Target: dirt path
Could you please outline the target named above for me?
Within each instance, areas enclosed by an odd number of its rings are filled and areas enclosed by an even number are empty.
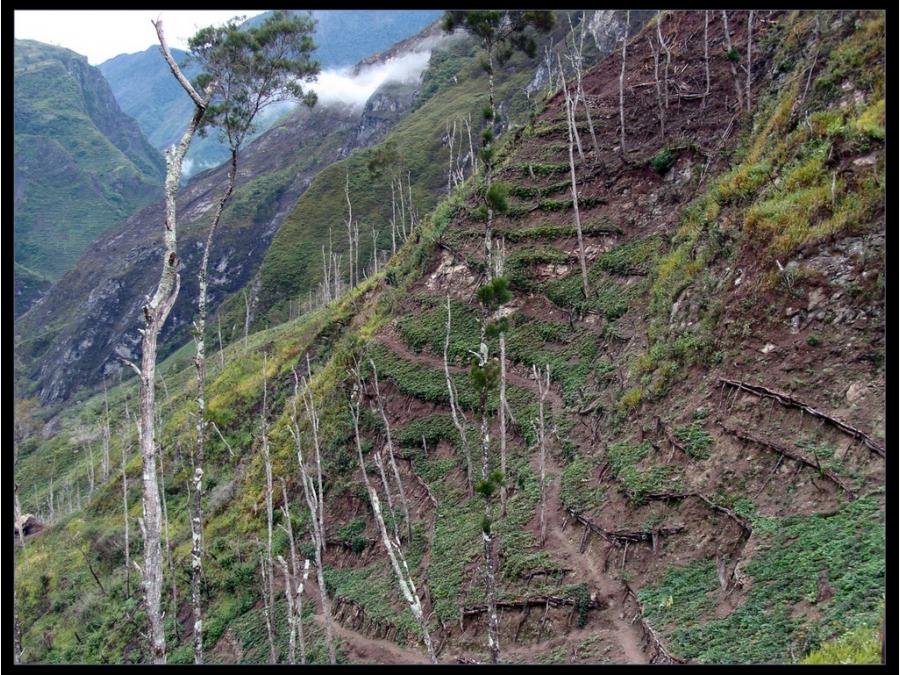
[[[334,620],[332,624],[334,635],[343,643],[342,645],[348,652],[351,661],[355,663],[398,664],[423,664],[428,662],[428,656],[402,647],[394,642],[368,637],[345,627]],[[318,624],[324,626],[322,614],[315,614],[314,621]]]

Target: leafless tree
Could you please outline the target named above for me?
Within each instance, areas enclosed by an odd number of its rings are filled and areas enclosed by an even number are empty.
[[[625,24],[623,28],[622,41],[622,53],[620,74],[619,81],[619,101],[620,123],[620,147],[623,159],[626,154],[626,140],[624,109],[624,84],[626,60],[626,49],[630,19],[630,10],[627,10]]]
[[[466,429],[467,421],[463,412],[458,406],[457,401],[456,389],[450,374],[448,357],[451,326],[451,312],[450,297],[448,293],[447,300],[447,314],[446,333],[444,345],[443,358],[444,369],[452,420],[460,436],[461,445],[463,449],[466,462],[466,475],[469,494],[473,494],[473,474],[471,456]]]
[[[536,365],[532,366],[533,375],[539,390],[539,413],[537,421],[531,421],[538,439],[539,451],[540,494],[539,505],[540,536],[539,538],[540,546],[544,545],[546,534],[545,511],[545,480],[546,452],[544,405],[550,386],[550,366],[546,363],[545,380]]]
[[[249,330],[250,322],[250,304],[246,290],[247,289],[243,289],[242,292],[245,308],[245,317],[243,333],[243,344],[246,349]]]
[[[177,582],[174,568],[172,552],[169,534],[169,523],[167,507],[165,480],[164,453],[160,452],[158,456],[159,462],[159,471],[162,499],[164,539],[168,570],[172,588],[172,598],[171,611],[174,618],[174,628],[176,641],[180,639],[179,632],[179,622],[177,618],[178,609]]]
[[[507,474],[507,421],[508,405],[506,392],[507,374],[505,331],[501,330],[498,334],[500,367],[499,398],[499,431],[501,472],[505,478]],[[495,266],[495,274],[498,278],[503,276],[506,256],[505,245],[505,239],[501,238],[495,250],[494,262]],[[507,487],[505,479],[500,485],[501,514],[505,517],[507,510]]]
[[[710,92],[711,85],[709,63],[709,38],[708,34],[709,20],[709,11],[704,9],[704,61],[706,85],[702,101],[702,107],[706,108],[706,99]]]
[[[104,482],[108,479],[110,470],[110,424],[108,398],[105,378],[104,381],[104,403],[105,413],[103,433],[102,437],[103,445],[103,451],[101,469],[101,477]]]
[[[427,624],[418,594],[399,542],[396,537],[392,540],[387,530],[381,510],[379,497],[369,480],[365,466],[359,429],[359,400],[362,395],[362,384],[357,367],[353,372],[356,379],[356,389],[350,400],[350,411],[353,422],[355,439],[362,477],[368,493],[374,516],[380,532],[383,544],[387,553],[403,596],[419,626],[426,649],[431,663],[437,663]],[[382,471],[383,489],[388,493],[389,487]]]
[[[291,572],[288,576],[287,569],[280,557],[287,581],[285,591],[288,598],[288,615],[290,631],[289,648],[289,663],[295,664],[295,657],[296,635],[299,639],[301,664],[306,664],[306,647],[302,617],[302,594],[308,577],[310,564],[309,558],[305,560],[303,576],[300,578],[298,559],[290,512],[290,506],[285,481],[281,478],[281,483],[283,499],[281,510],[285,524],[278,525],[288,534],[291,562]]]
[[[665,135],[665,109],[663,104],[662,89],[659,77],[659,51],[654,45],[649,35],[647,39],[654,61],[654,78],[656,87],[657,99],[657,111],[660,127],[660,139],[664,141]]]
[[[265,492],[267,523],[266,564],[265,572],[268,586],[266,598],[271,612],[274,608],[274,575],[272,549],[273,545],[273,488],[272,467],[268,439],[267,408],[267,356],[264,351],[263,378],[263,398],[261,416],[261,438],[266,480],[266,488]],[[270,650],[270,659],[273,664],[277,659],[274,644],[274,634],[271,629],[271,624],[267,625]]]
[[[577,184],[576,177],[573,144],[573,129],[575,125],[573,103],[569,94],[560,60],[559,65],[560,76],[565,99],[569,137],[569,154],[572,195],[579,251],[579,259],[582,275],[582,283],[584,298],[589,296],[588,278],[578,202]]]
[[[747,63],[745,67],[746,73],[746,102],[747,112],[751,112],[751,90],[752,68],[752,30],[754,15],[754,10],[749,11],[747,26]]]
[[[373,372],[373,383],[377,406],[380,414],[385,426],[386,447],[388,454],[388,458],[394,479],[396,483],[400,498],[401,507],[403,510],[407,531],[407,545],[411,544],[412,540],[412,525],[409,508],[405,492],[400,476],[395,459],[390,424],[386,413],[383,399],[380,390],[377,372],[377,368],[373,360],[369,359]],[[386,491],[389,483],[385,481]],[[387,494],[391,494],[388,489]]]
[[[743,97],[742,88],[740,84],[736,67],[734,62],[731,57],[734,49],[728,24],[727,10],[721,10],[724,28],[724,34],[726,41],[726,48],[736,94],[737,106],[738,110],[743,109]]]
[[[345,196],[348,208],[348,212],[346,224],[348,235],[348,241],[349,251],[348,255],[349,277],[349,287],[354,287],[354,240],[353,231],[352,208],[349,189],[349,171],[347,171],[345,182]]]
[[[331,605],[327,593],[324,578],[322,555],[325,543],[325,533],[324,529],[321,472],[321,466],[318,435],[318,417],[312,393],[304,379],[303,401],[312,430],[315,452],[318,488],[310,475],[303,456],[302,441],[297,416],[296,403],[299,396],[300,382],[295,368],[294,373],[294,394],[291,401],[291,421],[289,431],[294,439],[305,497],[311,520],[311,531],[316,559],[317,577],[323,611],[327,644],[330,662],[335,665],[336,661],[332,631]],[[311,372],[307,361],[307,373]]]
[[[571,16],[567,14],[572,36],[572,45],[569,51],[569,59],[575,73],[576,85],[576,92],[573,110],[577,108],[577,104],[580,99],[585,111],[588,126],[592,141],[592,152],[595,160],[599,159],[599,148],[591,115],[590,107],[584,91],[582,81],[584,62],[583,54],[584,46],[584,38],[586,30],[586,11],[582,10],[582,17],[579,27],[579,39],[576,44],[575,31],[571,20]]]
[[[271,560],[267,558],[266,553],[260,545],[259,550],[259,566],[262,583],[262,590],[264,603],[263,610],[269,645],[269,664],[277,664],[277,655],[275,651],[273,627],[273,621],[272,610],[273,604],[271,596],[272,587],[271,582],[271,578],[267,570],[271,565]]]
[[[664,69],[664,94],[665,108],[668,109],[670,97],[669,88],[669,71],[671,60],[671,51],[666,41],[664,40],[661,29],[662,22],[665,15],[663,12],[658,12],[656,24],[657,32],[657,37],[660,48],[666,53],[666,59]]]

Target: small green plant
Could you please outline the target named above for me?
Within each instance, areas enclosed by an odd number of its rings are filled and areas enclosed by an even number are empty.
[[[811,334],[806,338],[806,342],[809,346],[813,347],[817,346],[820,342],[816,335],[812,334]]]
[[[658,174],[665,174],[673,165],[675,161],[675,158],[673,154],[668,148],[664,148],[657,153],[650,161],[651,166]]]
[[[726,54],[727,59],[737,64],[741,59],[739,50],[735,47],[732,47]]]

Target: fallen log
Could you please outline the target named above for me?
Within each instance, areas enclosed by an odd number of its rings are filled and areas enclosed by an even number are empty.
[[[772,398],[785,407],[795,407],[814,417],[824,420],[850,436],[862,441],[871,450],[881,457],[885,458],[885,449],[871,437],[860,430],[846,423],[816,409],[786,394],[772,390],[762,386],[723,378],[719,378],[719,382],[753,394],[760,397]]]
[[[723,505],[717,504],[701,493],[697,492],[683,493],[673,493],[665,492],[663,493],[648,493],[643,495],[643,499],[663,501],[673,499],[683,499],[693,497],[701,500],[713,510],[721,512],[736,522],[744,531],[748,535],[752,533],[752,526],[749,521]]]
[[[575,599],[561,596],[545,595],[547,596],[537,596],[516,600],[499,600],[495,603],[498,609],[526,609],[530,607],[544,607],[548,606],[561,607],[565,606],[570,607],[574,607],[578,604]],[[468,608],[463,608],[462,613],[464,617],[476,616],[487,612],[487,605],[476,605]],[[599,609],[603,607],[600,601],[592,597],[586,606],[589,609]]]
[[[784,447],[778,445],[768,440],[726,425],[719,420],[715,422],[727,432],[742,440],[753,443],[761,447],[789,458],[816,470],[824,477],[831,481],[849,495],[851,500],[855,500],[858,494],[848,486],[831,470],[822,466],[818,461],[814,462]]]
[[[653,628],[649,621],[644,617],[641,605],[636,595],[627,582],[625,582],[626,592],[626,597],[630,596],[634,601],[638,609],[638,614],[636,618],[639,620],[643,633],[653,649],[650,664],[687,664],[691,662],[675,656],[666,649],[659,634]]]
[[[654,537],[673,535],[685,531],[685,526],[665,527],[660,527],[644,530],[630,530],[626,529],[606,530],[572,509],[567,509],[567,512],[585,527],[587,531],[596,533],[612,544],[620,546],[630,542],[649,542],[653,544]]]

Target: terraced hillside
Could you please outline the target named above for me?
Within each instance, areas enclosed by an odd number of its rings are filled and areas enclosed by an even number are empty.
[[[585,74],[598,145],[585,128],[575,171],[590,286],[582,295],[563,97],[556,92],[531,123],[502,137],[496,179],[509,185],[509,209],[492,223],[506,250],[504,273],[514,296],[505,307],[510,429],[505,483],[510,493],[504,514],[497,499],[490,527],[496,537],[501,660],[509,663],[776,663],[877,659],[885,589],[884,148],[884,14],[873,12],[757,13],[753,29],[751,113],[737,110],[720,14],[709,12],[710,93],[704,97],[704,12],[664,14],[660,30],[671,51],[671,87],[661,135],[649,25],[627,44],[624,105],[627,153],[619,152],[619,54],[612,54]],[[205,646],[210,661],[260,663],[269,658],[257,555],[266,525],[260,415],[266,415],[274,475],[285,480],[292,522],[304,533],[308,521],[290,432],[295,370],[307,376],[318,408],[326,507],[325,582],[333,603],[341,662],[424,663],[420,636],[386,559],[361,476],[348,406],[351,393],[372,404],[375,363],[412,523],[412,537],[402,542],[441,662],[488,660],[482,555],[483,497],[467,490],[463,442],[451,419],[443,363],[444,349],[473,444],[478,436],[479,396],[468,366],[479,336],[477,291],[486,282],[479,186],[470,180],[437,205],[388,265],[326,307],[231,343],[211,365],[207,410],[220,433],[207,442]],[[98,485],[89,501],[29,540],[17,556],[18,615],[27,661],[144,661],[136,578],[124,573],[122,483],[114,479]],[[170,662],[190,661],[188,486],[193,376],[187,348],[172,355],[160,370],[160,417],[170,559],[164,597]],[[99,447],[97,427],[106,413],[102,394],[19,443],[17,474],[24,511],[46,511],[49,481],[86,502],[84,450]],[[541,468],[534,427],[539,393],[530,368],[550,365],[545,496],[546,539],[540,542]],[[309,660],[326,661],[319,593],[311,576],[303,600]],[[376,410],[362,405],[361,424],[368,475],[377,476],[373,451],[385,447],[387,430]],[[113,436],[113,458],[126,449],[128,483],[135,486],[141,471],[130,423]],[[279,573],[274,623],[280,660],[287,654],[286,605]],[[137,390],[127,382],[109,391],[110,414],[118,421]],[[747,12],[730,12],[731,40],[745,55]],[[491,468],[499,467],[497,414],[491,415]],[[355,393],[348,369],[359,362],[365,385]],[[301,438],[311,448],[310,422],[298,412]],[[133,488],[127,501],[132,522],[142,513]],[[273,547],[286,556],[288,539],[279,528]],[[499,394],[490,391],[487,408],[496,414]],[[453,321],[445,344],[448,302]]]

